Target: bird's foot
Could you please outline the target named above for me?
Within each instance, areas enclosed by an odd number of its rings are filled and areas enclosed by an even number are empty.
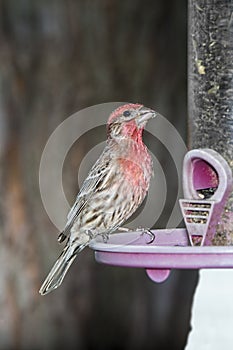
[[[132,231],[130,228],[126,227],[119,227],[118,230],[123,232],[127,232]]]
[[[109,238],[109,234],[107,233],[105,234],[100,234],[102,237],[104,243],[106,244],[108,242]]]
[[[135,230],[140,231],[142,231],[141,235],[145,235],[145,234],[149,236],[150,240],[146,243],[149,244],[150,244],[154,242],[156,236],[155,235],[150,229],[146,228],[145,228],[140,227]]]
[[[97,236],[101,236],[102,238],[104,243],[107,243],[109,239],[109,233],[101,233],[101,232],[96,234],[96,233],[94,234],[90,232],[88,232],[88,234],[91,240],[97,238]]]

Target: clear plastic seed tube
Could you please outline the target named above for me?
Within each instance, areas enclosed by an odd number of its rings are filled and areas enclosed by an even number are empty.
[[[189,134],[190,148],[212,148],[221,154],[233,170],[233,0],[189,0],[189,27],[188,68],[188,88],[189,122]],[[213,243],[215,245],[229,245],[233,244],[233,194],[231,194],[228,201],[218,227]]]

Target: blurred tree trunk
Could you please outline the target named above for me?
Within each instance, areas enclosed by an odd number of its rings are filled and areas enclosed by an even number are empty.
[[[38,184],[38,173],[41,154],[49,135],[61,121],[74,112],[91,105],[111,101],[123,101],[142,102],[150,107],[156,105],[158,110],[169,118],[184,136],[186,125],[186,1],[149,1],[129,0],[123,1],[71,1],[33,1],[1,0],[0,5],[0,167],[0,257],[1,264],[0,283],[0,349],[8,349],[153,349],[182,349],[189,326],[190,302],[196,279],[196,273],[176,271],[165,284],[158,286],[150,282],[142,271],[101,266],[95,263],[92,252],[88,250],[82,254],[66,279],[65,285],[54,293],[43,298],[38,295],[39,286],[58,254],[60,248],[56,242],[57,232],[49,220],[41,202]],[[66,188],[70,198],[74,198],[76,185],[74,175],[77,165],[85,152],[85,144],[75,154],[66,177]],[[168,166],[164,155],[164,166]]]

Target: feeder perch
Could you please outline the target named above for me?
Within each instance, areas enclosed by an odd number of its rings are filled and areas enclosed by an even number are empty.
[[[232,173],[230,168],[224,158],[218,153],[211,149],[195,149],[187,153],[184,159],[183,168],[183,190],[185,199],[180,199],[180,204],[185,223],[188,233],[191,245],[211,245],[216,231],[216,227],[219,221],[227,199],[232,189]]]
[[[91,243],[90,247],[95,250],[95,257],[98,262],[115,266],[145,268],[148,276],[155,282],[162,282],[168,278],[171,269],[228,268],[233,268],[233,246],[210,246],[216,231],[216,226],[220,219],[224,206],[229,195],[232,190],[232,175],[231,170],[227,163],[221,155],[215,151],[210,149],[196,149],[188,152],[184,158],[183,171],[183,185],[184,199],[180,199],[181,210],[184,217],[186,228],[163,229],[151,230],[156,237],[152,243],[148,244],[149,238],[146,232],[139,231],[113,234],[106,244],[100,236]]]

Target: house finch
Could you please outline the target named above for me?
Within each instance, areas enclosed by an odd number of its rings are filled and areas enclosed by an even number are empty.
[[[128,104],[121,106],[111,113],[107,123],[107,140],[105,148],[99,158],[91,169],[79,192],[73,205],[68,215],[65,228],[58,238],[58,242],[67,241],[63,251],[55,263],[40,289],[40,293],[44,295],[56,288],[61,284],[70,266],[79,252],[89,245],[90,241],[98,235],[102,235],[105,239],[125,222],[136,210],[142,202],[147,193],[152,172],[152,161],[147,149],[142,139],[143,130],[148,120],[156,116],[156,112],[147,108],[140,104]]]

